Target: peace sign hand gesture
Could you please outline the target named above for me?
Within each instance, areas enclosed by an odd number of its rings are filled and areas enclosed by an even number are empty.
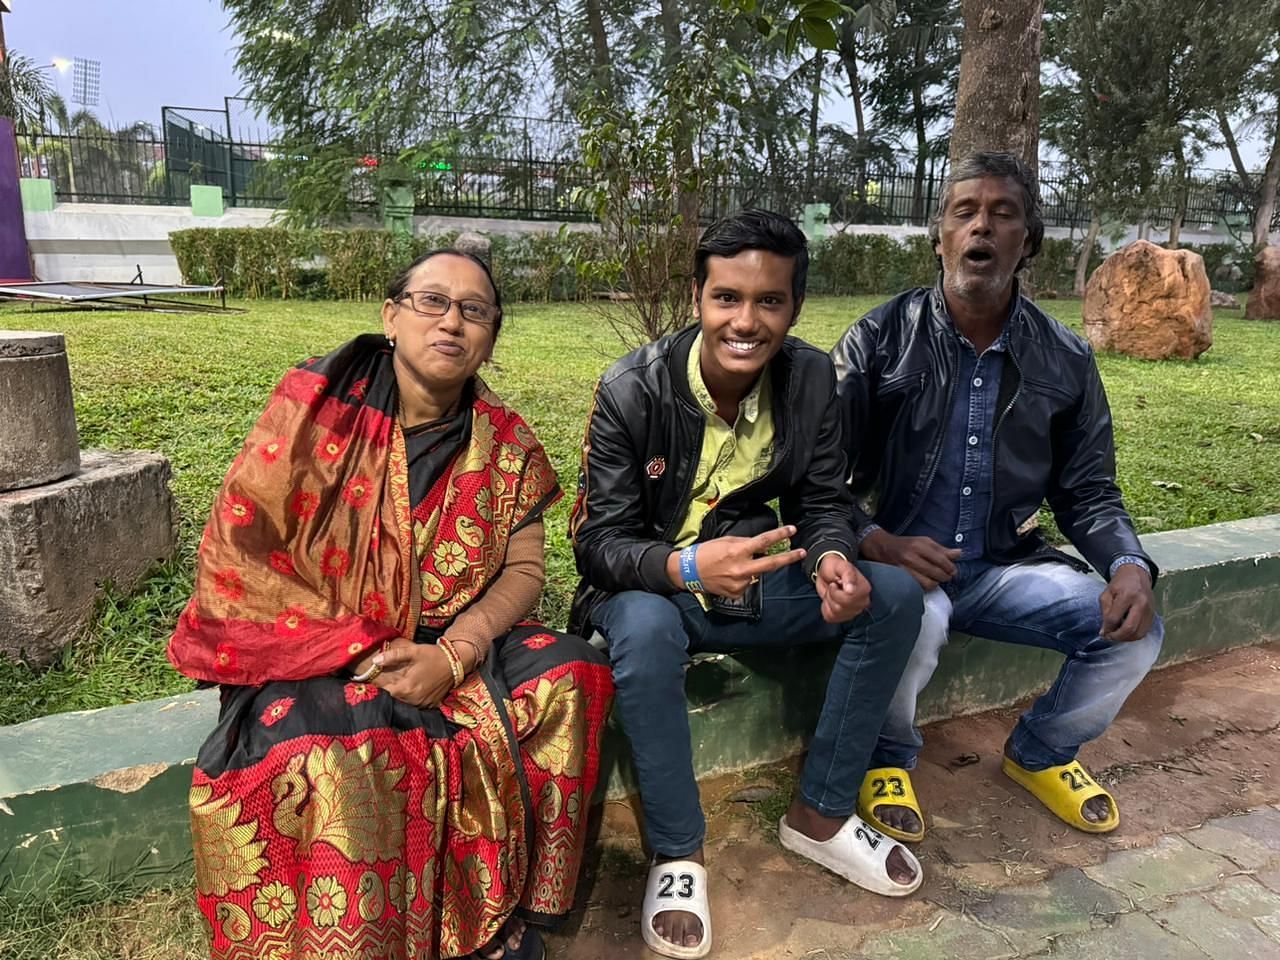
[[[802,560],[806,554],[805,549],[794,549],[781,553],[763,556],[770,548],[789,539],[796,531],[795,526],[784,526],[753,537],[726,536],[699,543],[696,561],[700,580],[706,593],[734,599],[741,598],[749,586],[765,574]],[[667,574],[672,583],[683,590],[685,584],[680,574],[679,549],[667,558]]]

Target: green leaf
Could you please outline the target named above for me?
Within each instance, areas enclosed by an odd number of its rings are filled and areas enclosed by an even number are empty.
[[[837,18],[849,12],[849,8],[833,0],[811,0],[799,10],[798,15],[801,19],[808,20],[812,19],[829,21]]]
[[[785,41],[785,49],[788,56],[793,55],[797,47],[801,31],[803,27],[801,19],[797,18],[792,20],[787,30]]]
[[[802,20],[804,32],[810,43],[818,50],[835,50],[838,42],[834,28],[827,20],[806,18]]]
[[[762,36],[769,37],[774,33],[774,25],[770,17],[762,16],[755,19],[755,28]]]

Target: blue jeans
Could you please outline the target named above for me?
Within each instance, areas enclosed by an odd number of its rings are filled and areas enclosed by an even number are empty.
[[[691,652],[732,652],[805,643],[840,642],[840,648],[829,681],[821,715],[806,758],[799,786],[802,801],[825,816],[846,817],[854,811],[858,791],[894,688],[909,657],[922,613],[922,592],[914,580],[901,569],[862,561],[856,566],[872,587],[871,606],[846,625],[825,623],[815,588],[798,563],[762,577],[762,618],[757,622],[705,612],[691,594],[668,596],[629,590],[606,599],[592,614],[593,625],[606,637],[616,688],[616,708],[632,746],[649,846],[660,857],[685,857],[702,847],[706,829],[693,770],[684,673]]]
[[[932,676],[950,629],[989,639],[1056,650],[1067,657],[1054,683],[1021,717],[1008,741],[1008,752],[1017,763],[1031,771],[1072,762],[1082,744],[1102,734],[1158,658],[1165,632],[1158,616],[1146,636],[1130,643],[1112,643],[1101,638],[1102,616],[1098,600],[1104,584],[1060,561],[1004,566],[978,561],[959,563],[957,577],[925,594],[925,610],[916,646],[892,700],[872,764],[913,769],[924,738],[914,723],[918,696]]]

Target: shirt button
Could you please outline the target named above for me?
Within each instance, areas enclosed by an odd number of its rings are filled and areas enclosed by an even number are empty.
[[[963,534],[956,534],[954,538],[956,543],[962,543],[964,539]]]
[[[962,489],[962,495],[967,496],[971,495],[973,489],[969,486],[964,486]]]
[[[973,381],[973,386],[977,387],[981,387],[983,383],[982,377],[975,377]]]
[[[978,445],[979,439],[976,435],[971,435],[967,440],[970,446]]]

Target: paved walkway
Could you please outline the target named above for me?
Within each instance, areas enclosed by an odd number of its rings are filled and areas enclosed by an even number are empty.
[[[1122,825],[1112,835],[1086,835],[1065,826],[999,771],[999,750],[1018,711],[993,711],[929,726],[915,783],[926,809],[930,833],[917,849],[927,880],[915,896],[897,899],[874,897],[778,846],[775,827],[794,786],[795,763],[775,765],[702,783],[715,944],[711,960],[991,960],[1041,956],[1103,960],[1280,960],[1280,644],[1270,644],[1159,671],[1142,684],[1110,731],[1083,751],[1082,759],[1120,802]],[[600,839],[591,843],[577,908],[566,929],[549,939],[554,960],[652,960],[638,933],[645,868],[635,803],[613,802],[606,805]]]
[[[1243,815],[1211,820],[1198,829],[1162,836],[1154,845],[1117,852],[1096,866],[1063,870],[1042,883],[1005,889],[984,903],[960,912],[940,910],[926,923],[873,936],[852,950],[807,947],[805,943],[841,937],[836,925],[800,922],[786,944],[756,956],[799,957],[817,960],[989,960],[1045,956],[1074,960],[1268,960],[1280,957],[1280,808],[1262,807]],[[856,929],[842,931],[848,942],[858,937]]]

